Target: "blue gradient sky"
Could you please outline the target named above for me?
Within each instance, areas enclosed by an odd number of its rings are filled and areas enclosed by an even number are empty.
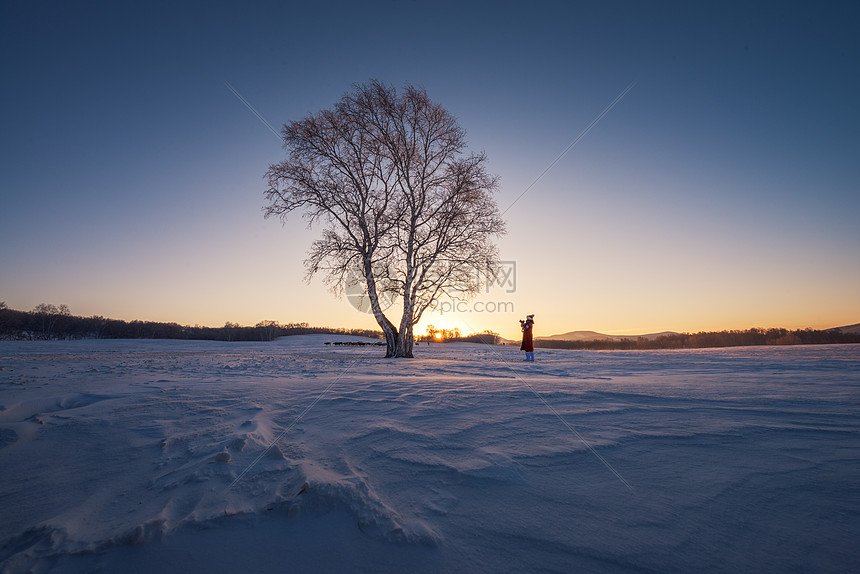
[[[48,2],[3,3],[0,9],[3,82],[0,235],[0,300],[19,310],[44,302],[68,304],[74,314],[219,326],[228,321],[250,324],[266,319],[348,327],[375,327],[375,321],[330,294],[319,278],[305,284],[302,260],[318,230],[308,230],[298,215],[285,226],[262,218],[263,172],[283,155],[279,141],[224,85],[229,81],[274,127],[331,105],[354,83],[376,78],[396,85],[415,82],[458,117],[474,149],[487,151],[491,169],[501,176],[500,207],[505,210],[585,127],[633,80],[637,86],[507,213],[509,233],[499,244],[504,259],[517,261],[517,292],[496,289],[477,298],[485,304],[510,303],[506,312],[435,313],[422,322],[469,331],[491,329],[516,337],[518,317],[535,312],[540,335],[583,329],[615,333],[781,326],[822,328],[860,321],[860,21],[859,3],[736,3],[546,2],[465,4],[391,1],[367,3],[152,4],[132,6]]]

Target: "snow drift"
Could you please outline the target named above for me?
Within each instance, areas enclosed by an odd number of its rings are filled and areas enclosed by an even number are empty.
[[[522,364],[513,349],[460,343],[417,348],[416,360],[379,359],[379,348],[324,346],[339,337],[322,335],[249,344],[167,341],[0,342],[0,572],[38,571],[282,571],[286,566],[307,571],[711,571],[847,571],[860,565],[860,375],[860,346],[840,346],[632,352],[538,351],[536,364]]]

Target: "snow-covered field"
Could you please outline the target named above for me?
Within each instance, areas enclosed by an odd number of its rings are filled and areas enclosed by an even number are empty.
[[[385,360],[379,347],[333,347],[322,344],[345,337],[302,336],[266,343],[143,341],[0,342],[0,571],[5,572],[478,572],[857,572],[860,562],[860,345],[644,352],[537,351],[537,363],[523,363],[514,348],[461,344],[419,346],[414,360]]]

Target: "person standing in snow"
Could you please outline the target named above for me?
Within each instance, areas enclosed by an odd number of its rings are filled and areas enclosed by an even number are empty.
[[[529,314],[525,321],[520,321],[523,334],[522,340],[521,349],[526,352],[526,356],[525,361],[534,362],[534,356],[533,332],[534,318],[534,314]]]

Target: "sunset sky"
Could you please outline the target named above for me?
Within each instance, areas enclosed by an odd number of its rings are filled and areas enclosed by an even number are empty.
[[[538,336],[577,330],[622,334],[778,326],[824,328],[860,322],[860,5],[856,2],[655,2],[399,2],[142,3],[132,8],[119,3],[3,2],[0,13],[3,80],[0,191],[0,297],[10,308],[28,310],[40,303],[68,304],[73,314],[221,326],[227,321],[250,325],[265,319],[344,327],[377,327],[373,318],[332,295],[319,277],[306,284],[302,262],[319,228],[309,229],[297,213],[286,224],[262,218],[264,171],[285,156],[278,138],[235,94],[239,94],[273,127],[331,106],[353,84],[375,78],[397,86],[414,82],[457,117],[475,151],[484,150],[502,185],[496,199],[508,222],[508,234],[499,243],[502,260],[516,262],[516,284],[484,292],[459,313],[430,313],[421,324],[472,331],[491,329],[512,338],[519,334],[517,319],[534,312]],[[628,93],[517,202],[513,203],[618,95],[635,83]]]

